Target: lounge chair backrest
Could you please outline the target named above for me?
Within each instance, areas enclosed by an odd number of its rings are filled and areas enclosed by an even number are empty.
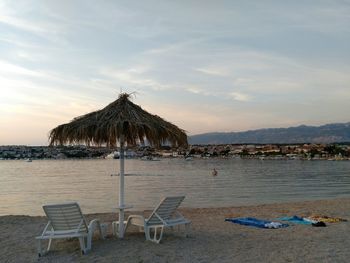
[[[79,227],[79,232],[88,232],[88,228],[84,217],[78,204],[79,203],[69,203],[49,205],[44,205],[43,208],[45,213],[49,220],[54,231],[62,231],[77,230]]]
[[[178,196],[174,197],[165,197],[154,210],[150,216],[147,221],[147,224],[150,225],[163,224],[162,220],[166,221],[170,219],[183,200],[184,200],[185,196]]]

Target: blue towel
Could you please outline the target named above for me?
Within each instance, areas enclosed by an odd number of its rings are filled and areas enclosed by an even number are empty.
[[[313,222],[309,220],[305,220],[304,218],[296,216],[291,216],[293,217],[285,217],[279,218],[276,220],[287,221],[293,223],[300,224],[311,225],[312,223]]]
[[[260,228],[281,228],[289,226],[287,225],[289,224],[284,224],[277,222],[275,222],[264,220],[253,218],[248,217],[246,218],[226,218],[225,221],[230,221],[230,222],[239,224],[244,225],[252,226]]]

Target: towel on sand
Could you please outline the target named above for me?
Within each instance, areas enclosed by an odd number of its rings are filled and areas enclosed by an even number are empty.
[[[312,215],[306,218],[309,219],[317,221],[321,221],[327,223],[331,223],[344,222],[348,221],[346,219],[337,217],[331,217],[323,215]]]
[[[284,224],[277,222],[275,222],[264,220],[248,217],[244,218],[226,218],[225,221],[230,221],[230,222],[239,224],[244,225],[252,226],[260,228],[275,228],[273,229],[287,227],[288,225],[289,224]]]
[[[312,225],[310,224],[315,223],[318,221],[308,219],[301,217],[299,217],[295,215],[296,216],[289,217],[285,217],[279,218],[276,220],[287,221],[293,223],[299,224]]]
[[[278,218],[278,220],[284,221],[288,221],[292,223],[308,225],[311,225],[315,227],[324,227],[327,225],[322,221],[318,221],[311,218],[306,218],[295,216],[291,217],[286,217]]]

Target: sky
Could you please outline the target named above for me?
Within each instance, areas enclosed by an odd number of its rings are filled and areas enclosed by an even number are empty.
[[[52,0],[42,1],[0,0],[0,145],[48,145],[48,132],[59,124],[70,122],[73,118],[102,108],[119,97],[120,92],[135,93],[132,101],[148,111],[156,114],[186,130],[189,135],[216,131],[221,132],[241,131],[264,128],[297,126],[303,124],[316,126],[328,123],[349,122],[350,80],[350,1],[327,0],[307,1],[233,1],[162,1],[90,1]]]

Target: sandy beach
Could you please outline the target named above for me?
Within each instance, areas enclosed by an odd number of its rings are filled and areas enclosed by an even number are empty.
[[[307,216],[313,214],[317,214],[350,219],[350,199],[337,199],[333,200],[312,201],[289,203],[209,209],[180,209],[183,214],[192,221],[190,236],[186,238],[181,232],[166,231],[161,244],[146,242],[143,234],[134,229],[129,229],[124,240],[119,240],[111,235],[111,226],[109,226],[107,239],[101,240],[95,235],[92,250],[88,255],[81,256],[77,240],[57,240],[53,242],[52,251],[38,260],[34,237],[40,234],[47,222],[46,217],[12,216],[0,216],[0,262],[65,262],[135,262],[139,263],[154,262],[295,262],[349,262],[350,254],[350,222],[327,223],[327,227],[315,227],[308,225],[291,225],[287,228],[277,229],[263,229],[240,225],[223,221],[227,217],[254,217],[272,220],[282,216]],[[94,214],[87,215],[87,219],[99,218],[101,222],[111,222],[117,218],[117,214]]]

